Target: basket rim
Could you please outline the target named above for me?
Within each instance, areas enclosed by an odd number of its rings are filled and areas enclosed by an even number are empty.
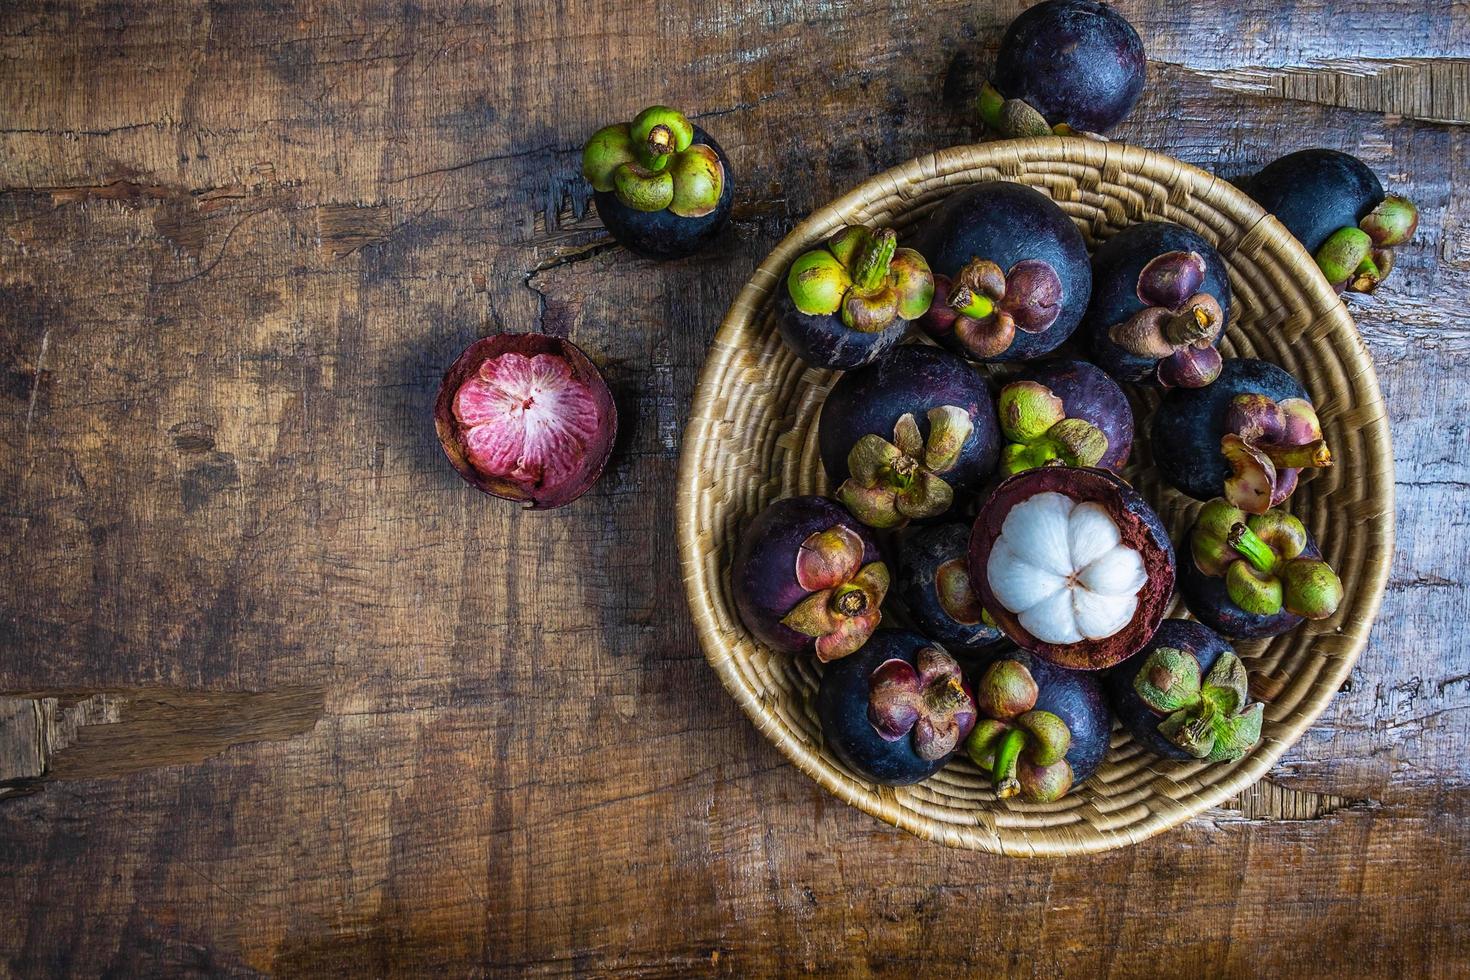
[[[1151,819],[1124,829],[1089,828],[1089,834],[1065,840],[1054,830],[1011,829],[1004,833],[977,821],[972,827],[943,823],[911,809],[882,805],[890,791],[860,781],[824,761],[822,750],[777,730],[781,723],[736,672],[713,613],[717,590],[708,587],[698,541],[696,451],[706,437],[699,424],[715,418],[716,379],[721,365],[739,345],[732,342],[746,320],[780,282],[795,253],[826,236],[869,205],[902,196],[899,188],[937,176],[945,167],[961,164],[967,169],[1003,167],[1010,160],[1025,162],[1072,160],[1100,168],[1118,164],[1118,157],[1140,154],[1143,166],[1166,166],[1228,210],[1242,216],[1241,238],[1265,226],[1274,247],[1288,250],[1291,268],[1308,272],[1299,283],[1320,318],[1332,320],[1330,334],[1345,330],[1358,340],[1358,353],[1349,366],[1365,381],[1367,418],[1362,427],[1367,457],[1363,461],[1370,496],[1383,502],[1383,509],[1364,523],[1379,522],[1383,553],[1391,556],[1395,532],[1394,470],[1391,439],[1378,374],[1348,311],[1317,269],[1315,261],[1277,219],[1224,179],[1163,153],[1122,143],[1054,136],[962,145],[939,150],[871,176],[798,222],[755,269],[726,312],[705,356],[683,432],[677,477],[676,520],[681,572],[687,601],[703,653],[727,691],[766,738],[794,765],[837,798],[917,837],[948,846],[1014,856],[1064,856],[1096,853],[1140,842],[1179,825],[1258,782],[1320,717],[1365,649],[1386,590],[1390,561],[1384,559],[1368,570],[1356,593],[1347,644],[1332,653],[1306,696],[1282,722],[1279,737],[1267,739],[1228,774],[1164,812],[1151,808]]]

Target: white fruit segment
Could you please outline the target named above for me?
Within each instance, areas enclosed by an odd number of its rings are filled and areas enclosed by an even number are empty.
[[[1092,502],[1078,503],[1061,493],[1049,492],[1034,495],[1011,509],[989,554],[987,580],[996,600],[1019,618],[1021,626],[1043,643],[1062,644],[1104,639],[1122,630],[1133,619],[1147,575],[1140,553],[1122,543],[1117,526],[1102,506]]]

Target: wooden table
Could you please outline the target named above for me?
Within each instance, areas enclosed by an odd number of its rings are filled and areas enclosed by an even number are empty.
[[[1460,1],[1121,2],[1151,53],[1148,92],[1117,136],[1231,176],[1304,144],[1351,148],[1422,206],[1421,230],[1380,298],[1353,301],[1395,421],[1399,542],[1383,614],[1349,686],[1267,780],[1236,801],[1147,844],[1090,859],[1027,862],[947,850],[912,839],[828,797],[773,750],[725,695],[696,645],[678,577],[671,496],[682,427],[703,353],[723,311],[761,256],[805,213],[877,170],[974,136],[966,106],[1004,25],[1025,3],[543,2],[20,2],[0,7],[0,520],[5,588],[0,599],[0,975],[208,973],[363,976],[482,969],[510,973],[882,973],[1262,975],[1449,974],[1469,968],[1470,648],[1465,631],[1470,343],[1470,17]],[[551,515],[520,513],[467,488],[441,458],[429,412],[442,371],[471,340],[501,328],[570,336],[606,367],[626,426],[606,477],[576,505]],[[685,107],[727,147],[739,173],[734,227],[711,255],[655,266],[612,246],[588,208],[578,149],[589,132],[657,100]]]

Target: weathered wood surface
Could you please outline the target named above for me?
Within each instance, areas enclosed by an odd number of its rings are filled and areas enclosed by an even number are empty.
[[[972,136],[963,107],[1005,24],[1023,5],[706,3],[156,3],[64,0],[0,6],[0,568],[0,763],[10,767],[0,817],[0,975],[185,972],[379,975],[444,969],[550,973],[996,972],[1105,974],[1450,975],[1469,969],[1470,643],[1465,639],[1470,338],[1470,178],[1469,7],[1443,2],[1123,3],[1153,55],[1148,94],[1118,136],[1230,175],[1303,144],[1352,148],[1421,204],[1424,222],[1382,298],[1354,304],[1395,418],[1400,540],[1383,615],[1350,685],[1267,781],[1231,805],[1139,847],[1086,860],[1019,862],[924,845],[828,798],[769,747],[723,693],[697,650],[677,579],[671,491],[683,417],[708,338],[748,271],[797,218],[876,170]],[[429,411],[441,371],[470,340],[499,327],[567,334],[605,365],[626,425],[607,476],[581,503],[554,515],[524,515],[470,491],[440,458]],[[740,171],[735,224],[713,255],[655,267],[606,244],[576,173],[584,135],[656,99],[689,108],[723,142]]]

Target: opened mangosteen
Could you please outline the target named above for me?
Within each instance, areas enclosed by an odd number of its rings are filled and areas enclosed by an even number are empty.
[[[526,503],[530,509],[548,509],[565,505],[583,494],[599,477],[611,453],[617,429],[617,411],[606,382],[595,365],[572,343],[552,336],[531,333],[494,335],[475,342],[460,355],[444,376],[435,405],[435,424],[441,447],[460,476],[486,494]]]
[[[982,120],[992,131],[1011,137],[1080,133],[1104,134],[1127,116],[1141,93],[1145,82],[1146,58],[1143,45],[1132,25],[1110,5],[1094,0],[1048,0],[1028,8],[1011,23],[1002,39],[992,80],[982,88],[978,106]]]
[[[1105,686],[1111,707],[1123,726],[1147,749],[1176,760],[1231,761],[1241,758],[1259,744],[1264,706],[1249,701],[1247,670],[1229,645],[1211,629],[1198,623],[1173,619],[1163,622],[1149,643],[1106,675]]]
[[[983,609],[979,597],[970,582],[968,560],[969,524],[949,523],[908,529],[901,538],[898,551],[895,593],[903,602],[915,626],[925,635],[941,643],[954,652],[972,653],[984,650],[1003,640],[1003,635]]]
[[[995,466],[999,436],[989,391],[982,376],[959,357],[928,346],[904,344],[871,363],[842,375],[823,404],[818,425],[818,444],[825,471],[837,497],[857,519],[874,528],[898,528],[915,519],[936,519],[952,509],[957,491],[977,491]]]
[[[731,569],[732,590],[741,619],[756,638],[774,649],[788,653],[813,652],[824,662],[846,657],[867,641],[882,619],[881,606],[891,579],[872,534],[840,507],[823,497],[804,496],[776,500],[743,529]]]
[[[827,746],[848,768],[877,783],[892,786],[912,784],[930,776],[943,767],[969,733],[975,721],[975,705],[958,663],[944,650],[919,634],[908,631],[881,631],[854,654],[824,668],[815,704]]]
[[[997,416],[1004,444],[1000,456],[1000,471],[1006,475],[1057,462],[1070,466],[1099,467],[1119,471],[1128,459],[1133,439],[1133,413],[1126,397],[1115,381],[1097,367],[1083,361],[1062,361],[1034,367],[999,391]]]
[[[895,231],[855,225],[844,228],[819,247],[801,255],[793,264],[778,303],[778,325],[784,339],[807,363],[821,367],[846,369],[869,363],[895,345],[907,331],[908,323],[927,312],[934,293],[933,279],[925,259],[913,249],[898,248]]]
[[[1319,420],[1302,384],[1278,366],[1252,358],[1226,360],[1216,381],[1204,388],[1176,388],[1166,393],[1155,414],[1152,429],[1152,450],[1160,475],[1175,488],[1201,501],[1220,496],[1251,514],[1261,514],[1283,502],[1296,488],[1301,470],[1331,467],[1334,457],[1323,439]]]
[[[582,174],[592,184],[599,216],[610,233],[626,247],[649,258],[664,259],[690,255],[711,241],[727,223],[733,199],[733,169],[719,143],[675,109],[654,105],[640,112],[631,122],[608,126],[596,132],[583,148]]]
[[[981,361],[1033,360],[1054,350],[1074,332],[1087,306],[1091,282],[1090,265],[1082,236],[1067,215],[1047,196],[1023,184],[992,180],[958,192],[942,203],[921,232],[916,246],[927,259],[934,274],[935,294],[928,313],[919,321],[928,334],[949,348]]]
[[[1342,582],[1324,559],[1302,522],[1284,511],[1272,509],[1261,515],[1248,514],[1221,498],[1204,504],[1190,533],[1188,544],[1192,560],[1183,562],[1179,573],[1181,594],[1192,615],[1219,633],[1238,639],[1277,636],[1294,628],[1307,619],[1326,619],[1335,612],[1343,596]]]
[[[1176,387],[1201,387],[1214,381],[1223,362],[1216,346],[1228,320],[1231,294],[1226,267],[1217,250],[1195,232],[1170,223],[1150,222],[1128,226],[1103,244],[1092,257],[1092,295],[1083,325],[1097,365],[1120,381]]]
[[[1283,224],[1313,257],[1334,289],[1371,293],[1391,271],[1394,263],[1393,248],[1411,239],[1417,228],[1418,213],[1414,203],[1400,196],[1386,196],[1378,177],[1357,157],[1335,150],[1316,148],[1294,152],[1275,160],[1241,184],[1245,191]]]
[[[1087,670],[1100,669],[1122,660],[1144,644],[1162,618],[1171,599],[1175,575],[1173,550],[1160,519],[1139,493],[1110,471],[1053,465],[1023,472],[1004,481],[982,506],[973,527],[970,548],[970,576],[994,621],[1017,645],[1059,666]]]

